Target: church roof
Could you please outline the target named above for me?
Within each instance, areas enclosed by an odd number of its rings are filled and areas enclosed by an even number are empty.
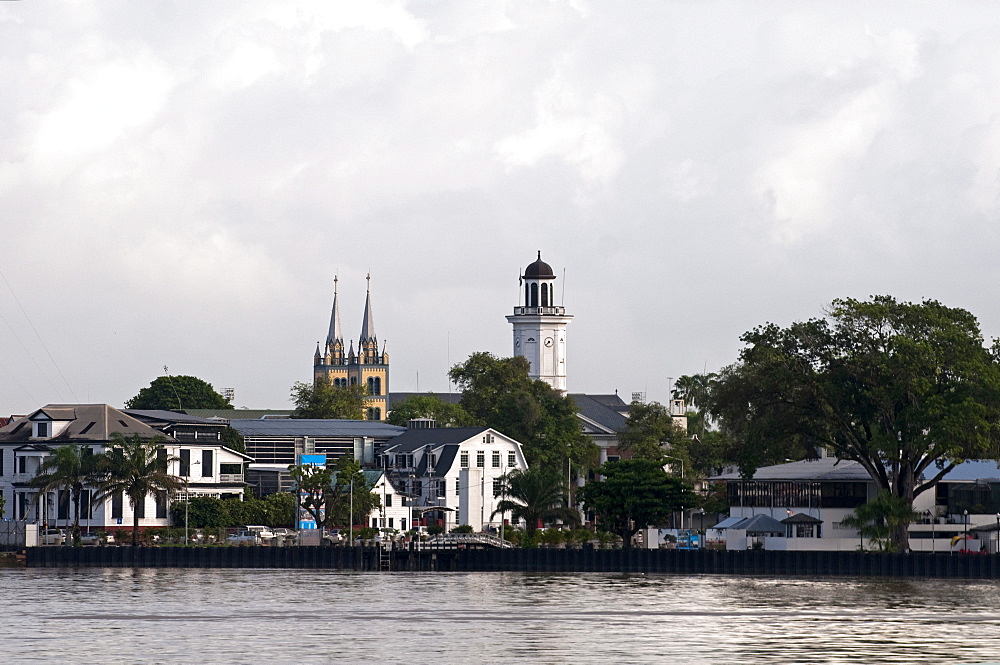
[[[369,287],[366,296],[365,308],[363,322],[359,346],[370,340],[377,340],[375,329],[371,304],[370,291]],[[370,284],[370,276],[369,281]]]
[[[574,393],[569,395],[575,405],[577,413],[581,416],[595,422],[613,432],[621,432],[627,424],[627,417],[621,412],[609,406],[598,398],[607,396],[598,396],[578,393]]]
[[[334,282],[334,296],[331,314],[331,319],[326,342],[329,344],[336,341],[343,343],[343,339],[339,309],[337,287],[338,278],[335,275]]]
[[[540,251],[539,249],[537,260],[526,267],[523,277],[526,278],[555,278],[555,276],[550,265],[541,260]]]

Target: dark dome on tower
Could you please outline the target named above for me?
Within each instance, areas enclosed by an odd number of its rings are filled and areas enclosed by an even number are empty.
[[[523,277],[526,278],[555,278],[555,276],[550,265],[541,260],[540,251],[539,252],[536,261],[528,265],[525,270]]]

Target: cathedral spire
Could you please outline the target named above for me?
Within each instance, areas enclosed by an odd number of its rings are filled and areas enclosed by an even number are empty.
[[[368,283],[363,323],[359,345],[364,346],[369,340],[376,341],[375,329],[370,299],[370,272],[366,278]]]
[[[341,327],[338,299],[338,276],[334,276],[334,295],[329,330],[326,342],[328,346],[338,341],[343,345],[343,337]]]

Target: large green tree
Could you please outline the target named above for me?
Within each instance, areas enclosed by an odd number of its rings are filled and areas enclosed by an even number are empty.
[[[137,395],[125,402],[125,408],[130,409],[156,410],[211,409],[231,409],[233,405],[214,389],[212,385],[194,376],[167,376],[157,377],[148,387],[141,389]]]
[[[439,427],[454,427],[473,426],[478,424],[477,420],[472,416],[459,404],[447,402],[431,394],[426,395],[413,395],[394,405],[387,420],[389,424],[404,426],[413,418],[430,418],[436,421]]]
[[[516,469],[503,476],[499,495],[501,499],[491,517],[500,514],[510,513],[513,520],[524,520],[526,533],[533,535],[539,522],[548,523],[558,520],[568,523],[578,523],[579,513],[567,505],[567,496],[563,476],[555,470],[539,467],[524,470]]]
[[[296,382],[291,388],[291,395],[295,408],[292,418],[327,419],[340,419],[359,420],[363,419],[366,390],[362,385],[335,387],[329,381],[319,380],[313,383]]]
[[[904,528],[920,516],[904,499],[892,495],[886,490],[881,490],[876,496],[847,515],[841,521],[842,526],[857,529],[862,537],[868,539],[870,545],[881,551],[896,551],[892,535],[902,524]]]
[[[664,471],[660,462],[646,459],[631,459],[604,463],[597,471],[604,477],[599,480],[591,480],[580,490],[579,495],[586,509],[594,512],[598,528],[618,534],[622,538],[624,547],[630,547],[632,537],[639,529],[663,524],[673,512],[697,505],[698,500],[692,491],[689,483]]]
[[[782,327],[769,323],[745,334],[739,361],[722,372],[710,397],[710,411],[740,444],[740,467],[748,477],[758,465],[815,454],[817,447],[825,446],[842,459],[855,460],[865,468],[876,484],[910,508],[915,496],[935,486],[955,465],[968,458],[998,458],[1000,451],[1000,346],[985,347],[976,318],[969,312],[928,300],[918,303],[899,302],[888,296],[877,296],[865,301],[850,299],[835,300],[826,316]],[[908,524],[901,520],[890,535],[893,549],[908,551]]]
[[[44,460],[39,469],[39,474],[32,479],[31,485],[39,489],[42,494],[55,490],[68,492],[73,508],[72,541],[74,545],[80,545],[80,525],[83,491],[90,485],[94,485],[100,481],[104,473],[105,466],[103,462],[105,458],[102,454],[94,453],[92,449],[75,444],[58,447]]]
[[[184,480],[167,473],[167,463],[170,458],[162,444],[163,438],[158,436],[145,441],[137,434],[127,438],[119,433],[113,433],[106,454],[106,475],[100,484],[99,499],[118,494],[127,496],[133,512],[132,546],[138,546],[139,522],[139,512],[135,509],[151,494],[167,494],[175,492],[184,486]]]
[[[630,405],[629,416],[624,429],[619,434],[619,446],[633,456],[648,459],[662,459],[669,449],[671,455],[683,458],[688,464],[686,445],[689,438],[685,429],[676,423],[668,407],[655,401],[650,403],[634,402]]]
[[[310,514],[318,526],[329,527],[342,527],[351,524],[364,524],[371,511],[381,506],[381,501],[368,482],[359,462],[348,456],[339,457],[332,465],[324,467],[306,464],[295,465],[288,467],[299,498],[299,506]]]
[[[583,433],[571,398],[554,389],[543,381],[529,379],[529,362],[524,357],[498,358],[487,352],[479,352],[471,355],[467,361],[452,368],[449,375],[462,391],[460,406],[479,423],[492,428],[519,441],[530,466],[541,465],[551,469],[564,469],[569,459],[578,468],[589,468],[597,459],[597,448]]]

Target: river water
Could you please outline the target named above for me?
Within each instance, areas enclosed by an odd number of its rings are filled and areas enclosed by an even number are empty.
[[[1000,663],[1000,583],[945,580],[874,580],[847,578],[745,578],[717,576],[485,573],[354,573],[333,571],[161,569],[0,569],[0,597],[3,601],[0,662],[175,663],[511,663],[949,663]]]

